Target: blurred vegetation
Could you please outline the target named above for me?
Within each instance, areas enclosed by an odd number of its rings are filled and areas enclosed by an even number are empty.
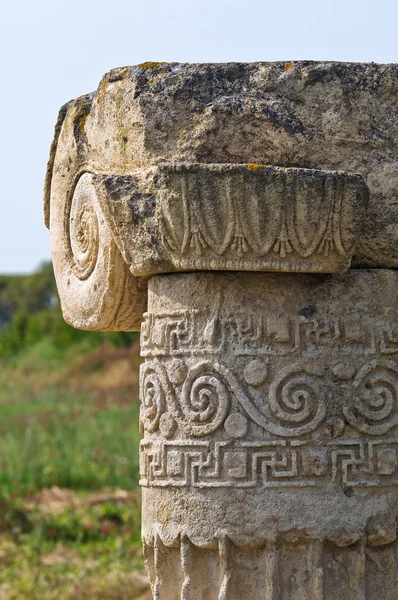
[[[54,485],[75,490],[90,490],[108,486],[130,488],[138,483],[138,405],[132,399],[129,406],[121,395],[122,405],[108,403],[104,408],[101,396],[96,394],[75,394],[71,389],[50,387],[32,394],[27,401],[19,402],[17,396],[12,404],[0,402],[0,497],[23,496]]]
[[[138,375],[139,365],[138,334],[83,332],[69,327],[62,318],[51,264],[43,264],[35,274],[24,276],[0,276],[0,600],[20,599],[99,599],[150,598],[147,581],[142,572],[143,563],[139,538],[140,508],[138,485]]]
[[[53,271],[51,263],[43,263],[35,274],[20,276],[12,276],[6,275],[0,276],[0,360],[15,358],[17,354],[40,341],[44,338],[61,352],[79,343],[85,343],[86,347],[95,348],[104,343],[108,343],[116,347],[128,346],[139,336],[134,333],[121,332],[113,333],[96,333],[76,330],[65,323],[61,314]]]

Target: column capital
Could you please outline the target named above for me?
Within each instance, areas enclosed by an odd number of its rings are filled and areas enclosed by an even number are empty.
[[[397,234],[398,211],[394,193],[398,185],[398,160],[392,143],[396,128],[396,66],[388,65],[301,62],[287,63],[239,63],[198,65],[151,63],[116,69],[104,76],[97,90],[70,102],[60,110],[47,171],[45,195],[45,220],[51,231],[55,271],[66,320],[77,327],[102,330],[138,329],[147,304],[146,277],[158,273],[193,270],[246,270],[294,272],[340,272],[349,267],[398,267]],[[73,209],[87,204],[80,196],[89,179],[95,210]],[[94,227],[95,218],[100,224],[97,242],[89,241],[85,231]],[[123,292],[113,283],[120,280],[123,271],[126,283]],[[98,269],[94,260],[96,252],[100,257]]]

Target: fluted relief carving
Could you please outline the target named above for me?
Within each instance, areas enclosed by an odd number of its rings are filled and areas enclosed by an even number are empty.
[[[373,547],[360,540],[353,544],[344,544],[333,541],[323,542],[304,538],[299,539],[293,534],[283,534],[257,548],[240,548],[225,538],[220,538],[212,548],[200,548],[183,537],[178,545],[167,546],[157,537],[154,546],[146,546],[144,551],[152,585],[154,600],[209,600],[326,600],[363,600],[378,598],[385,600],[396,600],[398,596],[398,571],[396,567],[398,559],[398,547],[396,543]]]
[[[144,178],[138,173],[125,176],[109,175],[97,175],[95,181],[102,208],[110,222],[123,218],[129,227],[114,227],[116,240],[131,261],[131,271],[137,276],[152,273],[194,270],[233,270],[307,272],[341,272],[348,268],[361,234],[368,202],[368,190],[361,176],[343,172],[256,165],[222,164],[161,163]]]
[[[359,176],[343,173],[301,169],[280,168],[262,165],[181,165],[160,165],[158,181],[161,201],[161,234],[165,244],[172,253],[173,262],[179,261],[181,267],[188,268],[213,263],[213,268],[233,268],[233,261],[246,260],[246,265],[253,270],[284,271],[324,271],[344,269],[359,234],[367,200],[366,187]]]

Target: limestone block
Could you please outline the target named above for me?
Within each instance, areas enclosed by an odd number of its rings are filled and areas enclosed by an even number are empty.
[[[155,273],[192,270],[247,270],[297,272],[340,272],[350,267],[352,257],[362,237],[369,197],[367,186],[360,175],[324,170],[274,167],[261,165],[173,163],[139,166],[132,162],[119,168],[108,163],[106,142],[102,147],[103,156],[92,154],[96,142],[85,131],[93,99],[89,96],[72,103],[61,112],[48,168],[46,190],[46,218],[50,227],[54,267],[64,316],[67,322],[79,328],[101,330],[138,330],[146,304],[146,277]],[[97,134],[101,135],[102,130],[98,123]]]
[[[355,254],[354,265],[362,266],[398,267],[398,207],[398,156],[395,143],[398,133],[398,67],[394,65],[302,62],[203,64],[199,65],[150,63],[113,70],[103,78],[96,92],[73,101],[61,109],[49,163],[46,186],[46,219],[49,224],[51,195],[61,196],[74,185],[83,171],[98,175],[134,178],[142,196],[134,217],[140,220],[145,212],[153,216],[154,209],[151,188],[153,176],[151,169],[162,163],[241,164],[247,163],[357,173],[363,176],[370,190],[369,211]],[[114,210],[114,218],[110,226],[113,237],[120,228],[131,229],[132,216],[126,224],[123,212],[118,213],[118,204],[109,200],[109,211]],[[131,257],[123,254],[124,248],[118,237],[117,242],[127,264]]]
[[[390,270],[351,270],[341,275],[238,273],[194,273],[154,276],[149,282],[148,312],[142,325],[141,346],[145,360],[140,373],[141,419],[144,436],[141,446],[141,484],[143,488],[143,537],[154,599],[244,600],[335,600],[396,600],[398,592],[397,545],[398,495],[398,272]]]

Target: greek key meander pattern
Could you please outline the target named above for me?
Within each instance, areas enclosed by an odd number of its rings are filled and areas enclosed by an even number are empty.
[[[156,487],[177,487],[220,488],[225,487],[246,488],[301,487],[313,487],[322,486],[328,481],[351,487],[398,486],[398,439],[382,439],[373,441],[350,440],[335,441],[317,446],[310,441],[294,441],[246,442],[180,441],[141,441],[141,485]]]
[[[194,310],[159,314],[146,313],[141,332],[141,356],[177,356],[185,354],[216,354],[227,351],[240,355],[254,355],[282,356],[309,350],[315,346],[318,354],[328,354],[332,351],[337,351],[342,354],[372,356],[398,354],[398,323],[390,323],[376,316],[367,319],[358,317],[326,317],[322,319],[310,319],[303,317],[281,317],[244,313],[225,316],[208,315],[207,319],[203,320],[203,313]],[[235,347],[235,341],[239,339],[239,346]]]
[[[142,445],[142,486],[241,487],[299,487],[325,485],[327,481],[349,486],[396,486],[398,481],[398,441],[394,433],[398,424],[398,325],[377,316],[312,318],[250,314],[217,315],[211,316],[193,310],[162,314],[148,314],[142,329],[142,353],[146,358],[140,377],[141,421],[147,436]],[[254,442],[250,433],[253,424],[265,432]]]

